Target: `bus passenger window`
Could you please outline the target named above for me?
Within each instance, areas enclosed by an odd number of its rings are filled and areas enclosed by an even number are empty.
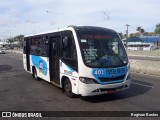
[[[56,40],[53,40],[52,47],[53,45],[53,56],[57,56],[57,49],[56,51],[57,47]]]
[[[72,56],[71,50],[72,48],[71,49],[72,43],[71,41],[73,40],[70,38],[65,36],[65,37],[62,38],[62,57],[67,58],[71,58]]]

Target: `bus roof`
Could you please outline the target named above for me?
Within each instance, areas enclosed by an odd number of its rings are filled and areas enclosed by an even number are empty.
[[[25,37],[29,37],[39,35],[47,34],[51,33],[58,32],[66,30],[70,30],[74,29],[78,31],[97,31],[104,30],[110,32],[114,32],[116,31],[107,28],[94,26],[77,26],[71,25],[67,27],[68,28],[53,30],[54,31],[49,31],[40,33],[28,35],[23,36]]]
[[[47,34],[51,33],[58,32],[66,30],[71,30],[71,28],[66,28],[64,29],[59,29],[45,32],[38,33],[34,34],[26,35],[23,37],[29,37],[39,35]]]
[[[94,26],[71,26],[73,25],[67,27],[71,27],[75,29],[75,30],[84,31],[98,31],[103,30],[111,32],[115,32],[115,31],[107,28]]]

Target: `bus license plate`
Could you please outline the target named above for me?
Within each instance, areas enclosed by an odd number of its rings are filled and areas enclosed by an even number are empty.
[[[108,89],[107,94],[112,94],[116,93],[116,90],[109,90]]]

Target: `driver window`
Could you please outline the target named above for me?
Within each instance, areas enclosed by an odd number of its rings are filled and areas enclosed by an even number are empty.
[[[67,33],[62,37],[62,51],[61,55],[63,58],[76,59],[77,55],[76,53],[76,49],[73,37],[72,33],[69,31],[65,32]]]

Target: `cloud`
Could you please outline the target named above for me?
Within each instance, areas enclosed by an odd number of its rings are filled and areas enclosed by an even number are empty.
[[[160,16],[159,10],[160,6],[160,0],[123,0],[119,1],[115,0],[43,0],[38,1],[34,0],[1,0],[0,5],[0,25],[1,29],[0,32],[7,30],[5,29],[10,29],[13,35],[22,34],[26,34],[36,32],[41,32],[51,30],[68,26],[69,25],[90,25],[106,27],[113,29],[119,32],[125,32],[126,28],[125,24],[130,24],[129,32],[134,32],[137,26],[141,26],[149,31],[153,31],[154,27],[160,20],[159,16]],[[104,20],[104,12],[111,16],[109,20]],[[12,26],[16,26],[16,28]],[[58,14],[63,13],[65,14]]]

